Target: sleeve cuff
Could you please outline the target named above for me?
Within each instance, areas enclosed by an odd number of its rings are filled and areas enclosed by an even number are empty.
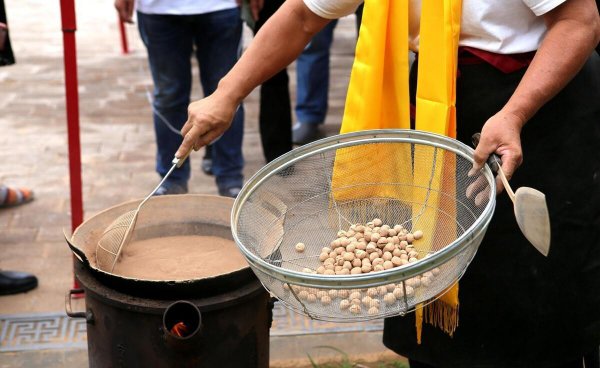
[[[362,0],[356,1],[350,1],[340,2],[344,5],[332,6],[330,0],[322,1],[324,0],[303,0],[304,4],[315,14],[323,18],[328,19],[337,19],[351,14],[355,12],[358,7],[362,2]],[[325,7],[323,4],[329,5]]]
[[[525,0],[525,2],[530,8],[536,16],[540,16],[545,14],[552,10],[566,1],[567,0],[544,0],[540,2],[536,2],[529,0]]]

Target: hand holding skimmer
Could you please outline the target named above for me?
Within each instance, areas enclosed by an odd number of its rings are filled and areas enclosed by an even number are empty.
[[[550,224],[548,211],[544,193],[529,187],[520,187],[514,193],[501,167],[502,162],[496,154],[492,154],[487,162],[493,170],[497,172],[508,194],[514,205],[514,211],[517,223],[523,234],[530,243],[544,256],[548,256],[550,245]],[[472,138],[475,148],[479,142],[480,133],[476,133]]]
[[[132,235],[140,210],[150,197],[152,197],[174,170],[182,165],[191,151],[181,158],[175,157],[172,161],[173,165],[161,181],[148,196],[146,196],[135,210],[129,211],[123,214],[113,221],[105,230],[97,244],[96,249],[96,258],[98,268],[104,271],[112,272],[119,258],[124,246],[128,243]]]

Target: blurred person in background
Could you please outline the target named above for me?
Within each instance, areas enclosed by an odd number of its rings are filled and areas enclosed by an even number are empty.
[[[35,288],[38,284],[38,280],[34,275],[24,272],[0,270],[0,295],[6,295],[25,292]],[[10,187],[0,183],[0,211],[4,211],[9,208],[19,206],[32,201],[34,197],[33,193],[30,189]],[[0,67],[15,64],[15,59],[12,50],[8,30],[4,0],[0,0]]]
[[[288,152],[292,149],[292,142],[291,129],[292,125],[291,106],[291,102],[289,88],[289,76],[285,67],[267,80],[262,83],[260,87],[259,106],[259,131],[263,153],[267,163]],[[256,34],[270,17],[283,4],[285,0],[264,0],[261,5],[256,18],[249,11],[244,13],[244,19],[248,25]],[[253,2],[246,0],[245,4],[251,6]]]
[[[297,77],[297,91],[295,112],[296,116],[296,123],[293,127],[292,134],[293,144],[302,145],[324,137],[321,127],[325,121],[328,109],[328,98],[330,74],[330,52],[333,41],[334,31],[337,25],[337,20],[332,20],[312,38],[296,61]],[[357,35],[360,29],[363,5],[360,5],[355,12]]]
[[[297,84],[296,95],[296,104],[295,108],[296,120],[292,130],[292,143],[299,145],[306,144],[323,137],[320,127],[325,121],[328,109],[328,98],[330,74],[330,51],[333,40],[334,30],[337,24],[337,20],[333,20],[313,37],[296,61]]]
[[[296,88],[296,114],[297,120],[311,116],[311,123],[306,125],[298,123],[292,127],[291,100],[289,90],[289,78],[286,67],[261,84],[260,91],[259,114],[259,130],[265,161],[269,162],[282,155],[292,150],[294,144],[302,145],[319,138],[318,125],[323,122],[327,111],[327,107],[329,75],[329,49],[331,45],[335,23],[334,21],[314,37],[296,61],[297,84]],[[246,14],[246,21],[256,34],[286,0],[264,0],[257,19],[248,19],[250,14]]]
[[[115,6],[122,21],[131,23],[135,6],[140,35],[147,49],[149,63],[154,84],[153,118],[157,145],[156,170],[162,178],[171,167],[174,154],[181,141],[181,136],[175,132],[182,127],[187,118],[187,107],[189,103],[192,83],[192,53],[196,57],[200,71],[200,80],[205,97],[211,95],[215,90],[219,81],[237,61],[242,33],[242,24],[239,5],[235,0],[115,0]],[[220,196],[236,197],[243,184],[243,171],[244,163],[242,149],[244,113],[241,103],[234,114],[231,128],[210,145],[211,166],[202,167],[203,171],[214,174]],[[178,194],[187,193],[190,174],[189,158],[179,169],[175,170],[155,195]],[[165,120],[174,127],[175,131],[165,124]]]
[[[292,128],[292,120],[288,73],[286,67],[261,84],[260,91],[259,122],[259,129],[263,151],[267,163],[292,150],[294,144],[301,145],[311,142],[324,136],[319,127],[324,123],[328,108],[328,99],[330,68],[330,53],[336,21],[332,21],[322,30],[315,35],[296,60],[296,104],[295,109],[296,123]],[[283,0],[264,0],[264,6],[260,9],[258,20],[246,19],[249,26],[254,29],[255,34],[285,1]],[[356,11],[356,25],[359,30],[362,5]]]

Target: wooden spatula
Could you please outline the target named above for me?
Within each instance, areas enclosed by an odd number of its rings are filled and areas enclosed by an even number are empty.
[[[547,205],[544,193],[529,187],[520,187],[514,193],[501,167],[501,160],[496,154],[492,154],[489,159],[488,163],[494,172],[497,172],[508,194],[514,205],[514,211],[517,223],[523,234],[530,243],[544,256],[548,256],[550,248],[550,240],[551,236],[549,216]],[[473,144],[477,146],[481,134],[477,133],[473,137]]]

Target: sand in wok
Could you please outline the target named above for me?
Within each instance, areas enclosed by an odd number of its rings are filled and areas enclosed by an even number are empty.
[[[247,263],[235,244],[232,240],[214,236],[170,236],[131,242],[124,248],[121,257],[114,270],[114,274],[131,278],[146,280],[183,280],[198,279],[226,274],[247,267]]]

